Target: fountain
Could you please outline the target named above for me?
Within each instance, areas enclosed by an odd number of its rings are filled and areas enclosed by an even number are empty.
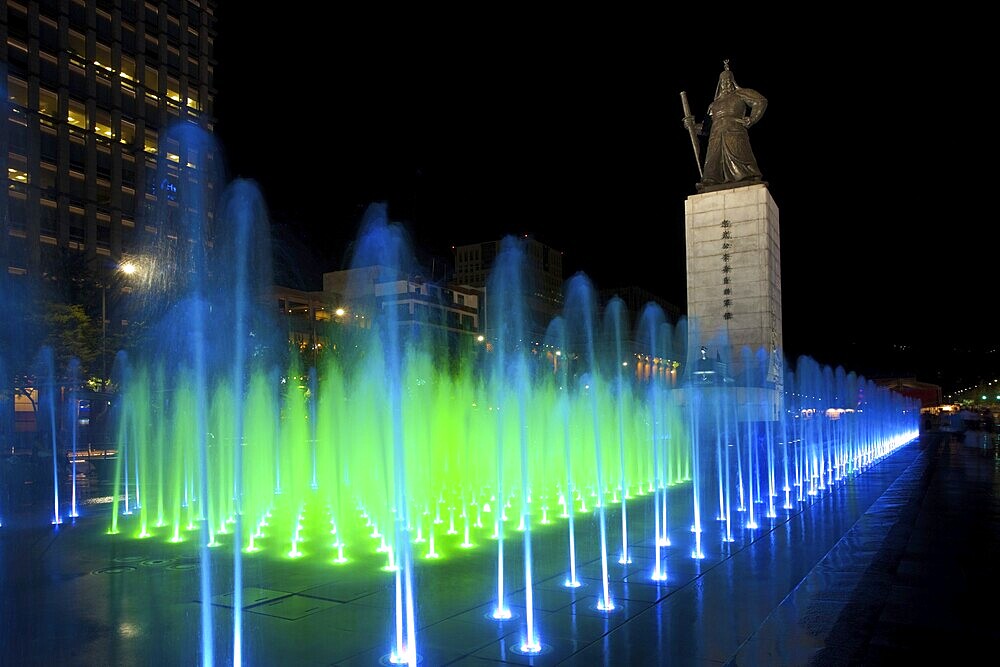
[[[179,245],[161,238],[144,251],[162,276],[145,285],[146,315],[158,344],[114,359],[116,458],[110,501],[78,512],[75,416],[68,446],[74,462],[69,497],[60,496],[55,379],[78,368],[57,369],[48,349],[40,373],[53,455],[53,525],[71,516],[79,529],[100,530],[115,548],[141,540],[145,550],[198,563],[198,620],[185,626],[198,641],[197,660],[206,665],[256,663],[263,648],[245,630],[245,613],[232,613],[231,632],[216,600],[223,595],[234,610],[246,609],[245,589],[284,591],[292,571],[369,582],[387,589],[385,636],[376,638],[381,663],[415,666],[424,660],[421,630],[439,609],[476,615],[520,635],[510,650],[530,657],[550,649],[537,595],[554,578],[577,605],[589,597],[603,616],[620,611],[614,587],[638,568],[648,585],[665,586],[677,557],[718,562],[916,437],[918,416],[913,405],[855,375],[802,358],[787,368],[774,419],[761,419],[755,400],[766,378],[727,376],[727,362],[743,354],[742,369],[757,368],[756,350],[732,350],[722,338],[691,352],[684,341],[697,322],[669,323],[658,306],[630,314],[618,298],[602,306],[586,274],[568,280],[564,310],[548,324],[544,341],[531,340],[526,323],[523,250],[516,239],[505,239],[486,288],[487,327],[481,344],[466,335],[455,345],[419,309],[402,311],[391,298],[390,283],[408,280],[416,267],[404,231],[380,204],[369,207],[354,247],[351,309],[358,324],[331,329],[332,351],[305,363],[297,348],[289,349],[272,317],[266,205],[252,181],[237,180],[224,188],[210,220],[207,189],[176,192],[177,202],[160,193],[157,226],[179,228],[196,242]],[[217,147],[191,126],[171,135],[194,163],[206,165]],[[449,573],[477,571],[475,581],[449,591]],[[10,347],[0,354],[0,378],[12,377]],[[609,560],[609,541],[621,540],[618,557]],[[6,414],[0,414],[0,434],[10,430]]]

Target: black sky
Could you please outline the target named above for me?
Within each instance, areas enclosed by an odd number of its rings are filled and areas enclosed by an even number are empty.
[[[279,256],[294,257],[295,272],[305,286],[317,288],[321,272],[341,268],[365,208],[373,201],[388,201],[390,218],[405,225],[422,259],[448,258],[450,245],[527,232],[563,252],[567,275],[582,269],[600,288],[638,284],[684,308],[685,302],[683,199],[693,193],[697,173],[689,138],[681,126],[680,90],[686,90],[699,120],[712,98],[723,59],[728,57],[738,85],[756,89],[768,98],[767,112],[750,133],[754,151],[780,212],[785,349],[791,358],[804,354],[869,375],[908,373],[952,387],[970,377],[969,351],[982,352],[998,340],[987,319],[998,309],[993,264],[997,252],[996,207],[988,205],[991,180],[981,183],[977,152],[990,150],[971,124],[975,94],[971,55],[941,48],[934,39],[906,34],[889,43],[875,25],[756,47],[761,35],[749,33],[725,46],[677,45],[664,29],[640,18],[593,17],[583,26],[467,22],[463,32],[405,30],[389,36],[379,24],[350,21],[328,9],[302,14],[249,13],[224,2],[218,13],[216,131],[232,177],[255,179],[268,203]]]

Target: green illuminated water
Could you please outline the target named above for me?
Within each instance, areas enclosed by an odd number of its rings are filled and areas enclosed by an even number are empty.
[[[167,384],[162,370],[134,368],[122,397],[120,432],[129,456],[119,456],[117,489],[123,489],[127,464],[129,510],[140,515],[128,524],[133,536],[172,541],[197,540],[200,516],[207,520],[211,546],[235,543],[234,447],[242,447],[242,509],[245,528],[239,547],[265,557],[339,559],[362,553],[399,553],[394,522],[396,466],[403,466],[412,537],[417,538],[415,558],[445,556],[465,544],[483,544],[492,533],[498,512],[505,517],[508,531],[517,528],[522,513],[543,528],[572,510],[584,513],[598,504],[593,489],[604,488],[604,504],[646,493],[659,478],[654,468],[652,423],[667,429],[664,476],[672,484],[690,479],[688,441],[679,410],[673,406],[667,387],[640,392],[611,393],[615,383],[599,381],[567,389],[549,366],[540,363],[528,380],[523,415],[518,411],[519,392],[491,392],[467,364],[457,371],[442,371],[429,353],[410,347],[401,359],[403,460],[394,455],[383,358],[373,351],[351,370],[332,360],[319,369],[316,397],[310,394],[306,371],[295,363],[281,376],[259,368],[251,372],[243,391],[243,440],[234,442],[235,390],[226,378],[209,386],[207,470],[198,470],[198,443],[193,422],[195,391],[191,369],[179,368]],[[597,477],[595,441],[606,459],[622,457],[623,466],[609,466]],[[528,439],[523,453],[515,446],[498,451],[498,442],[518,442],[523,431]],[[503,499],[494,495],[499,465],[506,482]],[[316,488],[312,488],[313,462],[311,433],[316,432]],[[202,474],[207,478],[208,498],[197,497]],[[578,488],[566,490],[567,461]],[[113,512],[110,533],[123,528],[118,512]],[[316,401],[316,428],[309,423],[310,401]],[[120,491],[119,506],[124,509],[126,491]],[[520,483],[525,470],[529,476],[527,489]],[[504,396],[503,405],[490,402],[494,396]],[[630,483],[621,489],[622,472]],[[605,432],[595,435],[595,422]]]

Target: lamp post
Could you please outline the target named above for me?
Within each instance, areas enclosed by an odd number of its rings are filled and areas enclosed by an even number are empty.
[[[102,280],[101,289],[102,296],[101,307],[102,335],[101,338],[101,360],[102,364],[101,379],[101,392],[105,392],[105,385],[107,376],[106,365],[106,326],[107,322],[106,311],[106,285]]]
[[[107,372],[106,355],[107,313],[107,300],[106,296],[107,286],[107,281],[102,279],[101,288],[102,297],[101,306],[102,331],[101,338],[101,390],[103,394],[106,387]],[[128,276],[135,274],[139,267],[132,261],[127,260],[120,263],[116,266],[116,271]]]

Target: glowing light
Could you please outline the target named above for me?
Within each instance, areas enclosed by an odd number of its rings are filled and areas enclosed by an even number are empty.
[[[409,655],[409,651],[401,651],[397,654],[394,650],[388,657],[388,662],[391,664],[409,664],[412,662]]]
[[[840,435],[834,446],[782,434],[777,461],[748,461],[733,448],[733,460],[742,464],[739,483],[718,469],[698,471],[692,463],[692,429],[687,417],[652,385],[617,386],[601,374],[608,370],[631,383],[643,378],[620,370],[621,356],[586,359],[563,376],[551,373],[552,357],[584,355],[587,340],[574,341],[573,353],[564,354],[553,345],[518,341],[511,353],[499,333],[493,349],[468,345],[503,362],[502,379],[464,371],[439,371],[434,355],[419,344],[403,346],[397,356],[390,349],[357,350],[366,365],[349,368],[351,355],[337,353],[312,385],[300,358],[274,376],[247,365],[242,371],[247,386],[234,388],[231,372],[160,388],[147,368],[129,369],[136,378],[119,396],[135,414],[124,417],[120,433],[127,434],[129,463],[134,454],[144,475],[163,477],[146,487],[163,495],[158,505],[172,525],[155,536],[177,543],[184,527],[206,531],[184,537],[214,547],[225,532],[239,536],[224,546],[232,556],[263,551],[270,557],[345,564],[343,541],[351,541],[357,567],[382,568],[402,581],[421,569],[446,567],[424,560],[462,558],[446,548],[471,549],[494,531],[502,567],[526,574],[526,590],[531,591],[530,556],[502,551],[515,526],[524,533],[512,537],[526,543],[537,529],[544,534],[558,512],[566,520],[573,541],[573,516],[595,508],[602,516],[600,544],[592,521],[578,524],[588,562],[601,553],[602,583],[591,582],[600,612],[617,609],[609,594],[608,562],[631,563],[624,521],[625,502],[635,502],[634,516],[641,517],[663,498],[662,524],[654,530],[639,519],[628,539],[654,538],[658,559],[635,578],[667,582],[667,568],[659,550],[670,546],[669,530],[684,544],[681,551],[701,560],[702,515],[727,522],[722,531],[703,531],[731,543],[729,494],[722,510],[700,498],[706,514],[693,516],[678,484],[717,489],[745,496],[743,511],[757,511],[755,494],[741,488],[749,479],[776,487],[775,472],[764,465],[780,466],[787,451],[784,506],[790,510],[791,479],[798,477],[813,496],[827,479],[848,475],[901,443],[896,428],[881,429],[875,416],[845,411],[836,427],[859,426]],[[530,630],[506,644],[527,653],[548,650],[533,635],[530,613],[505,607],[503,569],[491,618],[502,622],[523,613]],[[628,462],[629,478],[596,460],[613,446],[595,441],[616,431],[621,426],[622,459]],[[193,416],[199,394],[210,407],[202,433],[212,433],[209,461],[200,464]],[[545,572],[561,572],[566,589],[580,588],[571,541],[569,558],[558,563],[545,551]],[[603,514],[622,502],[622,546],[608,549]],[[415,627],[405,620],[394,648],[399,662],[416,661]],[[509,386],[503,385],[521,355],[547,365],[543,374],[533,371]],[[165,406],[157,403],[165,393],[175,398],[178,414],[159,421]],[[807,417],[796,402],[784,423],[796,434],[805,429],[791,417]],[[516,479],[517,437],[525,437],[522,479]],[[121,264],[120,274],[146,273],[146,261]],[[407,579],[399,597],[405,604],[420,604]],[[807,413],[817,430],[827,428],[823,409]],[[243,452],[242,479],[235,479],[234,452]],[[245,449],[231,432],[238,422],[245,428]],[[135,504],[146,537],[145,518],[156,511]],[[776,499],[758,513],[776,519]],[[685,508],[666,525],[666,507]],[[442,532],[460,537],[447,538],[440,554],[435,543]],[[735,427],[734,405],[719,411]],[[849,438],[873,433],[871,442],[848,442]],[[241,515],[247,522],[238,532],[233,524]],[[378,346],[387,338],[381,333],[370,338]],[[348,316],[347,308],[335,308],[337,318]],[[219,329],[229,325],[219,309]],[[123,500],[121,482],[113,502]],[[389,558],[371,558],[376,548]],[[319,491],[311,493],[309,472]],[[493,560],[485,555],[470,567]],[[636,364],[655,363],[640,355]],[[528,607],[531,593],[521,593]],[[138,526],[128,525],[129,538]]]

